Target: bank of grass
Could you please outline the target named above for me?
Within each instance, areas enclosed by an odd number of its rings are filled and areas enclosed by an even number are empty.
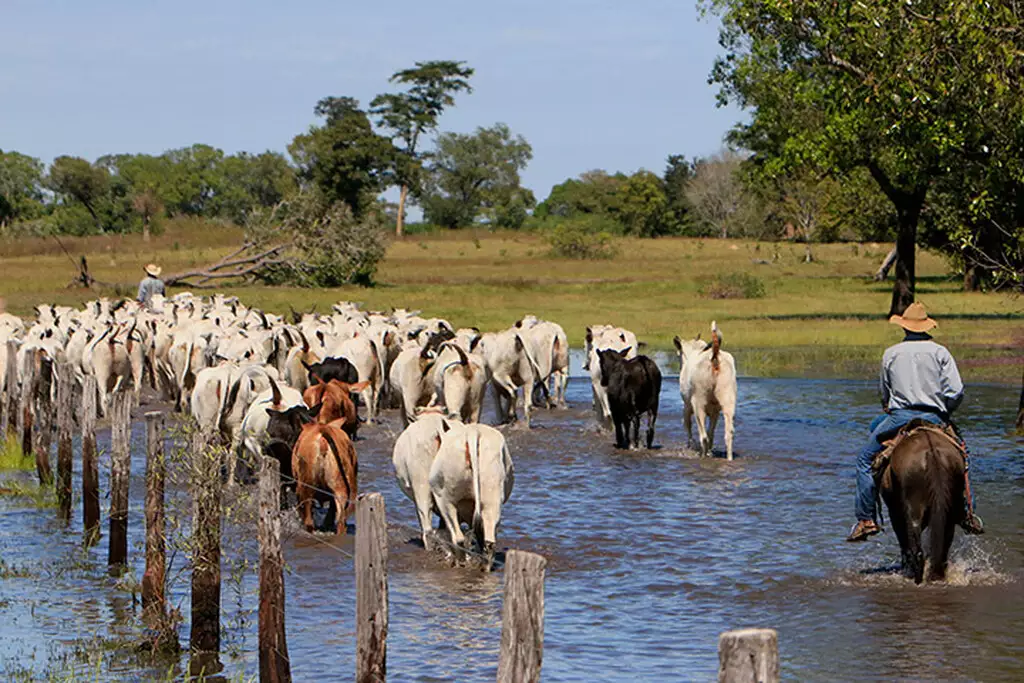
[[[35,461],[32,454],[23,454],[18,438],[11,434],[7,434],[5,438],[0,434],[0,466],[0,472],[16,470],[32,470],[35,466]]]
[[[608,322],[628,327],[653,348],[670,351],[674,335],[707,337],[712,319],[717,321],[725,336],[725,348],[736,354],[741,374],[769,376],[832,376],[874,378],[882,350],[899,338],[899,330],[885,322],[892,283],[875,283],[869,278],[890,247],[886,244],[815,245],[815,262],[805,264],[803,245],[735,240],[673,238],[652,240],[619,239],[616,259],[596,261],[554,258],[541,234],[470,231],[429,231],[392,243],[373,288],[348,287],[323,290],[246,286],[222,287],[250,304],[283,314],[289,309],[326,311],[339,299],[357,301],[369,308],[407,307],[447,318],[457,325],[497,331],[528,312],[562,323],[573,347],[581,347],[586,325]],[[952,349],[969,381],[1019,382],[1024,342],[1024,300],[1009,294],[964,293],[941,256],[923,250],[918,257],[918,297],[941,322],[936,337]],[[78,238],[66,245],[75,258],[85,253],[98,280],[125,284],[123,291],[132,291],[146,262],[158,262],[168,273],[209,263],[238,243],[241,231],[229,226],[169,221],[163,234],[144,244],[139,236]],[[76,272],[71,261],[52,240],[38,239],[0,244],[0,293],[15,313],[27,314],[39,301],[80,305],[96,293],[64,288]],[[705,286],[711,279],[737,275],[763,286],[763,297],[712,299]]]

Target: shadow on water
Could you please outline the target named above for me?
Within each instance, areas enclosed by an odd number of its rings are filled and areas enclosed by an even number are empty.
[[[784,676],[798,680],[1016,680],[1024,653],[1024,591],[1020,590],[1024,557],[1024,505],[1024,442],[1006,431],[1016,412],[1017,393],[1000,386],[972,386],[959,416],[972,450],[972,480],[989,533],[981,537],[956,536],[947,583],[917,586],[900,574],[896,538],[889,532],[860,545],[843,542],[853,518],[853,463],[877,406],[874,382],[741,379],[734,461],[725,460],[720,425],[714,458],[702,458],[687,446],[676,383],[665,380],[654,450],[616,450],[611,434],[594,429],[588,381],[574,376],[570,383],[571,409],[534,412],[535,428],[502,427],[515,463],[515,486],[499,527],[496,572],[449,564],[442,552],[424,552],[414,508],[395,485],[390,449],[401,428],[396,414],[387,413],[380,424],[364,425],[359,443],[359,490],[383,492],[388,514],[390,623],[387,666],[395,680],[464,681],[494,679],[499,646],[504,552],[515,547],[546,556],[545,681],[710,680],[716,675],[718,633],[729,628],[758,625],[779,629]],[[38,668],[38,643],[66,649],[97,634],[130,635],[139,608],[105,573],[106,536],[72,568],[56,572],[79,547],[80,518],[66,532],[52,522],[52,511],[28,509],[0,500],[0,555],[7,565],[27,566],[32,577],[0,579],[0,659]],[[284,522],[288,648],[296,681],[355,670],[354,517],[343,535],[305,533],[293,509]],[[224,624],[233,651],[221,654],[225,678],[257,671],[255,613],[235,614],[235,598],[250,611],[257,606],[255,571],[248,571],[237,588],[224,586]],[[137,429],[131,493],[130,542],[141,539],[142,433]],[[105,672],[102,680],[161,678],[167,668],[124,663]],[[225,546],[254,560],[253,530],[227,526]],[[188,616],[188,574],[172,585],[171,599]],[[132,551],[134,576],[142,576],[138,549]],[[318,523],[331,519],[326,508],[318,510]],[[484,421],[494,421],[489,401]]]

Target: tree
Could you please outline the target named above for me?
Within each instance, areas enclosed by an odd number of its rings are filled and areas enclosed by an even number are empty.
[[[525,218],[526,210],[533,207],[535,201],[531,192],[520,185],[520,172],[532,157],[532,150],[528,142],[520,135],[513,136],[507,125],[499,123],[489,128],[478,128],[474,134],[445,133],[439,136],[429,166],[426,170],[422,203],[427,220],[446,227],[455,228],[473,224],[479,216],[496,226],[518,228]]]
[[[620,205],[617,216],[626,234],[642,237],[652,237],[671,233],[674,227],[667,197],[662,180],[652,172],[641,170],[631,176],[619,187]]]
[[[248,213],[257,207],[271,208],[296,191],[297,187],[296,173],[282,154],[268,151],[261,154],[255,155],[244,152],[226,157],[222,165],[224,187],[219,202],[220,214],[240,224],[244,222]]]
[[[622,194],[619,190],[625,183],[628,177],[621,173],[610,175],[606,171],[598,169],[582,173],[578,179],[569,179],[553,187],[548,197],[538,205],[534,215],[539,218],[569,218],[584,215],[599,215],[617,220],[617,216],[621,209]]]
[[[391,133],[391,137],[401,142],[400,153],[396,165],[396,180],[401,185],[395,234],[400,237],[403,233],[404,212],[410,185],[415,182],[423,160],[417,146],[424,134],[436,129],[440,115],[455,103],[454,95],[460,92],[473,92],[468,80],[475,71],[460,61],[429,61],[416,63],[413,68],[401,70],[392,75],[389,82],[409,85],[407,92],[381,94],[371,101],[371,113],[377,117],[379,125]]]
[[[376,203],[376,197],[390,182],[395,166],[396,150],[391,141],[375,132],[365,111],[360,109],[358,101],[349,97],[328,97],[317,102],[314,112],[325,120],[323,126],[313,126],[308,133],[296,136],[288,149],[299,170],[299,179],[320,189],[328,203],[345,202],[352,210],[357,218]]]
[[[832,205],[832,200],[835,193],[835,182],[830,178],[821,176],[809,171],[798,175],[792,174],[775,178],[773,183],[776,191],[774,209],[783,221],[792,228],[796,238],[805,243],[805,262],[811,263],[814,259],[810,242],[826,240],[834,236],[837,225]]]
[[[768,170],[781,173],[808,164],[827,172],[843,172],[858,166],[866,168],[893,205],[898,218],[896,278],[889,313],[901,313],[914,298],[916,233],[928,193],[937,179],[966,162],[994,159],[991,152],[1005,136],[998,128],[1008,123],[999,109],[1016,111],[1021,76],[1023,8],[1016,3],[963,0],[900,2],[848,0],[703,0],[702,7],[721,15],[720,42],[726,52],[715,64],[710,81],[720,84],[719,103],[733,102],[750,111],[750,121],[734,128],[731,141],[769,159]]]
[[[167,185],[163,190],[164,198],[170,213],[194,216],[214,217],[219,214],[219,199],[225,188],[225,181],[222,167],[225,156],[223,150],[204,144],[196,144],[189,147],[167,151],[162,155],[168,165],[164,167],[168,173]]]
[[[34,218],[42,212],[43,190],[43,175],[44,165],[38,159],[16,152],[4,152],[0,149],[0,229],[16,221]]]
[[[78,157],[60,156],[53,161],[50,169],[48,181],[49,187],[66,202],[71,201],[80,203],[88,212],[99,231],[103,229],[98,213],[99,206],[105,197],[109,186],[109,175],[103,167],[95,167],[86,160]]]
[[[696,224],[724,238],[741,231],[745,205],[747,199],[739,173],[742,157],[731,150],[724,150],[709,158],[698,160],[694,165],[694,175],[687,185],[686,196],[690,203]]]
[[[686,193],[687,188],[694,175],[694,164],[689,161],[682,155],[670,155],[667,159],[666,168],[664,172],[664,187],[668,209],[672,215],[679,231],[684,232],[692,219],[691,213],[692,207]]]
[[[141,218],[143,227],[143,240],[147,242],[150,241],[150,233],[151,223],[154,217],[162,213],[164,206],[154,191],[149,188],[135,195],[132,201],[132,206],[135,211]]]

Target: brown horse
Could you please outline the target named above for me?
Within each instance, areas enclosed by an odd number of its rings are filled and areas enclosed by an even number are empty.
[[[922,532],[930,527],[929,581],[945,579],[949,551],[956,526],[964,517],[965,460],[959,449],[948,438],[929,430],[922,430],[908,436],[897,445],[881,478],[880,493],[888,508],[892,525],[900,544],[904,571],[913,576],[915,583],[920,584],[924,577],[924,553],[922,547]]]

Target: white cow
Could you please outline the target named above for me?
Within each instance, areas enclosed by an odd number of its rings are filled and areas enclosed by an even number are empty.
[[[280,386],[274,381],[270,381],[271,388],[258,395],[249,407],[242,421],[239,435],[232,446],[231,453],[239,457],[249,456],[247,459],[250,465],[258,464],[267,436],[267,429],[270,418],[266,410],[284,411],[293,406],[305,405],[301,394],[291,387]],[[230,479],[237,457],[232,457],[229,461],[233,464],[228,470]]]
[[[367,419],[372,422],[376,419],[379,394],[383,379],[383,366],[376,343],[366,333],[357,333],[357,335],[343,341],[332,348],[329,357],[336,358],[340,357],[348,360],[357,369],[359,382],[367,382],[366,388],[359,394],[367,408]]]
[[[634,333],[626,329],[609,325],[593,325],[588,327],[585,339],[585,350],[584,369],[589,371],[592,382],[593,405],[599,425],[605,429],[611,429],[611,412],[606,389],[601,383],[601,375],[598,351],[605,350],[628,351],[625,358],[630,359],[637,357],[639,344]]]
[[[441,444],[442,436],[452,427],[439,412],[422,412],[416,421],[409,425],[399,436],[395,443],[393,451],[393,463],[398,484],[407,497],[414,502],[421,528],[421,536],[425,548],[429,550],[432,546],[432,512],[435,508],[430,486],[430,469]]]
[[[524,394],[523,400],[526,426],[530,428],[534,384],[540,375],[540,371],[527,346],[519,334],[517,328],[512,328],[503,332],[484,334],[479,345],[491,374],[498,419],[503,423],[516,420],[517,389],[522,386]]]
[[[421,348],[414,342],[408,342],[400,353],[392,366],[390,374],[391,387],[401,401],[401,415],[404,428],[416,420],[416,407],[427,406],[434,397],[431,370],[435,361],[435,354],[430,348]]]
[[[542,384],[546,402],[548,407],[566,407],[565,393],[569,374],[569,347],[566,333],[562,327],[556,323],[539,319],[531,314],[516,322],[515,327],[521,329],[520,335],[528,346],[539,370],[538,382]],[[550,392],[548,388],[549,381],[552,385]]]
[[[724,417],[724,429],[728,461],[733,459],[734,420],[737,396],[737,386],[735,362],[731,354],[720,350],[722,337],[715,322],[712,322],[712,340],[710,344],[701,341],[699,337],[683,342],[678,336],[674,338],[674,344],[680,356],[681,366],[679,381],[684,413],[683,419],[687,430],[688,446],[692,443],[692,417],[696,417],[702,455],[711,455],[714,434],[719,414]]]
[[[469,523],[480,548],[486,557],[486,567],[488,571],[493,561],[496,528],[500,521],[502,507],[511,494],[514,481],[513,463],[504,436],[495,428],[480,424],[462,425],[450,423],[452,428],[442,436],[441,444],[430,469],[430,486],[439,514],[450,534],[452,544],[460,548],[466,540],[460,526],[461,522]]]
[[[482,355],[475,353],[469,353],[455,341],[443,343],[439,348],[439,353],[433,368],[434,395],[443,399],[449,417],[461,420],[466,423],[475,423],[479,421],[489,376],[486,363]]]

